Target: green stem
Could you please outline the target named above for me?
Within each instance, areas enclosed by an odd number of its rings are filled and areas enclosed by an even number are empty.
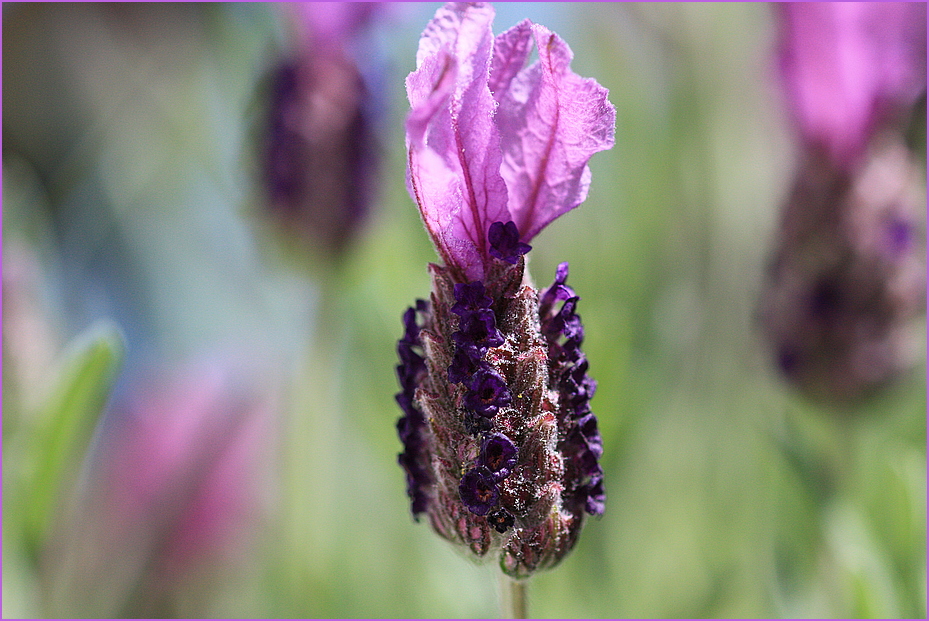
[[[526,581],[516,581],[504,575],[502,577],[502,592],[504,603],[503,618],[518,619],[527,619]]]

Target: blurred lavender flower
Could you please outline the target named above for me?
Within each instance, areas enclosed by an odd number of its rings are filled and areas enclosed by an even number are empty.
[[[295,34],[293,55],[282,60],[272,71],[269,79],[267,116],[260,146],[265,190],[269,208],[298,239],[317,245],[332,256],[339,256],[357,233],[369,213],[379,148],[375,119],[380,106],[356,58],[363,55],[369,65],[373,62],[374,50],[364,44],[363,32],[382,10],[376,3],[354,2],[309,3],[283,4]]]
[[[555,284],[540,295],[529,279],[524,258],[532,238],[552,221],[585,200],[590,182],[589,157],[613,146],[615,112],[603,87],[570,71],[571,50],[554,32],[525,20],[495,38],[491,29],[494,11],[488,4],[449,4],[439,9],[420,39],[416,69],[406,80],[411,109],[407,123],[408,187],[444,266],[429,265],[433,283],[430,301],[420,300],[404,314],[405,334],[398,344],[400,392],[396,397],[404,413],[397,426],[405,450],[398,459],[404,468],[414,516],[426,512],[434,529],[447,540],[467,546],[479,558],[499,550],[502,570],[518,579],[558,563],[575,544],[586,514],[603,514],[605,498],[599,461],[602,448],[596,420],[588,406],[596,385],[587,375],[587,362],[580,348],[584,334],[576,309],[579,298],[566,283],[568,264],[559,266]],[[539,51],[538,61],[526,66],[534,41]]]
[[[102,616],[177,616],[176,601],[196,591],[196,583],[213,568],[224,567],[223,571],[244,562],[263,512],[265,482],[261,464],[266,462],[271,434],[272,395],[247,387],[250,381],[224,361],[188,368],[179,379],[145,383],[114,409],[90,464],[87,488],[50,556],[54,561],[57,606],[62,610]]]
[[[915,362],[923,348],[926,274],[925,251],[926,196],[925,153],[916,154],[906,145],[912,117],[924,112],[926,81],[926,9],[924,3],[787,3],[776,6],[781,28],[779,55],[784,87],[802,140],[797,176],[783,210],[778,240],[761,303],[761,321],[781,372],[810,395],[843,401],[862,397],[892,379]]]

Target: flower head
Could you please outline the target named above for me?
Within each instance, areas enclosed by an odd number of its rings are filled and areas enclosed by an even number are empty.
[[[615,112],[601,86],[570,71],[571,51],[557,35],[526,20],[495,38],[490,30],[494,10],[485,4],[449,4],[439,10],[422,35],[415,70],[406,81],[412,109],[407,123],[408,187],[444,265],[430,265],[433,281],[430,301],[404,313],[405,334],[398,342],[400,391],[396,399],[405,413],[397,425],[405,449],[401,456],[414,517],[426,512],[434,529],[448,540],[468,547],[478,558],[497,551],[502,570],[518,579],[558,563],[574,546],[586,515],[604,512],[602,442],[589,403],[596,385],[587,375],[588,363],[580,348],[585,334],[576,310],[579,298],[567,284],[567,262],[558,267],[555,283],[542,294],[532,285],[524,263],[530,240],[546,225],[584,200],[591,179],[587,161],[593,153],[612,146]],[[539,61],[525,67],[534,41],[539,49]]]

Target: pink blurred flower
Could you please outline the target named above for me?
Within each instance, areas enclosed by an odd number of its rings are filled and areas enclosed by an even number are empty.
[[[268,404],[260,401],[257,394],[237,386],[230,370],[217,365],[208,365],[172,381],[147,386],[134,396],[122,414],[126,418],[116,421],[109,450],[105,452],[102,476],[107,487],[106,502],[118,522],[135,524],[161,521],[160,526],[168,530],[162,560],[176,566],[220,547],[251,518],[255,517],[258,457],[267,434]]]
[[[70,521],[55,559],[60,566],[59,586],[72,595],[68,610],[109,616],[127,612],[151,614],[162,610],[176,588],[189,589],[191,572],[243,561],[261,524],[268,487],[266,466],[271,437],[274,395],[258,385],[258,378],[224,360],[190,366],[171,378],[149,378],[109,413],[90,465],[88,486]]]

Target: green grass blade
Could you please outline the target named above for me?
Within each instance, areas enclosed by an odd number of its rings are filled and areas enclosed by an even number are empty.
[[[34,478],[26,483],[24,523],[27,548],[36,553],[44,540],[54,511],[57,509],[63,484],[72,474],[88,445],[97,422],[106,404],[124,355],[124,340],[117,326],[107,322],[94,325],[76,338],[65,353],[57,383],[39,419],[46,422],[36,438]]]

